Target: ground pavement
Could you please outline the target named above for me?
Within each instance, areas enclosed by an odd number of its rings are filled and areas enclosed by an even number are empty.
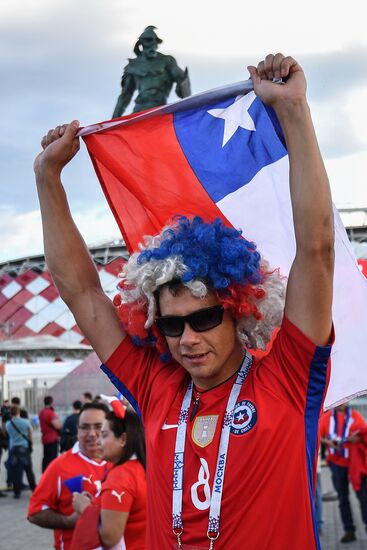
[[[7,498],[0,498],[0,549],[4,549],[8,547],[14,550],[24,550],[28,548],[32,548],[32,550],[51,550],[53,547],[53,531],[40,528],[29,523],[26,519],[29,498],[31,494],[29,490],[24,490],[19,500],[15,500],[12,493],[8,493]],[[35,432],[33,437],[34,441],[34,450],[32,454],[34,470],[37,481],[41,474],[42,450],[39,432]],[[0,484],[2,488],[6,486],[6,479],[4,461],[4,453],[1,461]],[[26,484],[26,476],[24,475],[24,481]]]
[[[30,492],[24,490],[20,500],[15,500],[10,492],[6,498],[0,498],[0,549],[9,547],[13,550],[23,550],[30,547],[34,550],[51,550],[53,546],[53,540],[52,531],[42,529],[28,523],[25,519]],[[321,540],[322,550],[339,550],[343,549],[358,550],[367,550],[367,536],[361,518],[357,498],[352,494],[352,503],[358,538],[357,542],[346,544],[340,544],[339,540],[343,534],[343,530],[340,524],[338,507],[336,500],[323,502],[324,518],[325,523]],[[33,461],[36,478],[40,477],[42,454],[42,448],[39,433],[35,433],[34,441]],[[322,487],[323,493],[331,493],[332,489],[330,475],[327,467],[322,467]],[[4,465],[2,460],[0,476],[0,486],[5,486]],[[283,550],[297,550],[297,541],[289,541],[289,546]]]

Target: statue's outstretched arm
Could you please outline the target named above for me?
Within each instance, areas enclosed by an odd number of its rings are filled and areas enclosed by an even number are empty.
[[[121,80],[121,93],[118,98],[116,106],[113,113],[112,118],[116,118],[122,116],[131,99],[136,87],[135,80],[132,74],[124,73]]]

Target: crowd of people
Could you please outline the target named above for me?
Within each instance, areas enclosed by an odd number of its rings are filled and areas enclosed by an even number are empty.
[[[7,472],[8,489],[13,489],[14,498],[19,498],[24,487],[32,491],[29,507],[29,522],[44,528],[54,529],[55,548],[90,550],[102,543],[107,548],[118,546],[123,536],[127,548],[144,549],[146,517],[145,438],[142,423],[131,407],[127,409],[117,398],[94,396],[85,391],[81,400],[73,401],[72,411],[62,422],[54,410],[52,396],[44,397],[44,407],[39,413],[43,451],[42,475],[37,486],[32,464],[32,429],[27,412],[17,396],[3,402],[1,409],[0,453],[8,450],[8,457],[4,462]],[[344,533],[340,542],[348,543],[356,540],[356,530],[350,502],[350,485],[355,492],[360,505],[361,516],[367,531],[367,422],[360,413],[346,403],[324,413],[320,418],[319,432],[324,458],[330,470],[332,484],[337,496]],[[315,509],[318,529],[321,535],[324,522],[320,471],[321,453],[319,459]],[[50,430],[55,431],[55,441],[50,440]],[[28,485],[22,481],[25,473]],[[50,456],[50,442],[54,447]],[[8,496],[2,490],[0,497]]]
[[[8,450],[8,457],[5,461],[8,489],[12,489],[15,498],[20,498],[22,489],[26,488],[32,491],[29,503],[28,518],[31,523],[47,529],[53,529],[55,549],[69,549],[96,548],[101,544],[107,548],[122,549],[126,547],[141,550],[145,549],[145,523],[146,519],[145,440],[143,426],[135,411],[116,398],[96,396],[93,400],[91,393],[87,392],[83,396],[83,402],[79,399],[72,404],[73,412],[62,421],[54,410],[52,396],[44,396],[44,406],[39,413],[43,452],[42,474],[36,485],[32,462],[32,430],[27,411],[20,407],[19,397],[12,398],[11,403],[4,401],[1,411],[2,422],[1,427],[3,450]],[[28,487],[23,482],[23,473],[27,475]]]
[[[330,356],[334,338],[332,315],[334,255],[334,231],[330,187],[318,146],[306,96],[306,80],[302,69],[295,59],[277,53],[248,68],[256,95],[276,113],[284,137],[290,163],[289,182],[296,247],[295,257],[287,281],[261,255],[254,244],[218,219],[211,223],[197,217],[178,216],[156,236],[147,237],[138,252],[132,254],[123,269],[118,295],[112,303],[103,291],[96,268],[72,218],[61,179],[61,171],[79,150],[78,121],[48,131],[34,165],[42,218],[46,261],[60,294],[103,363],[102,369],[137,412],[122,410],[117,399],[109,399],[111,411],[101,402],[74,403],[74,418],[67,419],[63,447],[73,446],[55,458],[61,425],[49,398],[40,416],[44,453],[43,474],[31,496],[27,519],[37,526],[55,530],[55,549],[114,548],[165,550],[191,548],[267,550],[317,550],[320,546],[318,531],[322,525],[322,513],[315,484],[320,434],[328,450],[328,459],[345,529],[343,544],[355,540],[355,528],[346,503],[346,485],[351,481],[359,499],[364,521],[367,472],[365,424],[348,406],[321,416],[330,373]],[[30,426],[14,416],[22,435],[23,455],[29,457]],[[260,354],[271,343],[270,352]]]
[[[7,486],[13,488],[14,494],[14,498],[19,499],[23,488],[23,472],[25,473],[31,490],[35,489],[36,483],[32,463],[32,427],[26,410],[21,405],[19,397],[13,397],[10,402],[6,399],[1,408],[1,424],[0,428],[1,434],[1,443],[0,458],[4,450],[8,449],[8,456],[5,465],[7,472]],[[1,491],[0,496],[3,497],[7,494]]]

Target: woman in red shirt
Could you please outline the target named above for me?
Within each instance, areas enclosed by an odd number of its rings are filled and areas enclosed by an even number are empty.
[[[73,505],[75,510],[80,516],[74,532],[72,543],[72,550],[94,550],[106,548],[117,550],[145,550],[146,508],[145,449],[145,442],[144,433],[141,421],[133,411],[128,410],[115,414],[118,409],[114,407],[114,412],[109,412],[103,425],[101,435],[102,457],[113,464],[102,484],[101,492],[92,500],[85,494],[73,493]]]

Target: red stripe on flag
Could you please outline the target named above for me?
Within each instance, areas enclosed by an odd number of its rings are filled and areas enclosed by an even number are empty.
[[[130,252],[137,249],[143,235],[155,235],[176,214],[191,216],[200,214],[207,222],[219,217],[227,226],[231,225],[201,185],[190,166],[177,140],[173,124],[173,115],[164,115],[151,120],[146,120],[133,124],[88,135],[83,137],[104,192]]]
[[[363,274],[367,277],[367,259],[358,259],[357,261]]]

